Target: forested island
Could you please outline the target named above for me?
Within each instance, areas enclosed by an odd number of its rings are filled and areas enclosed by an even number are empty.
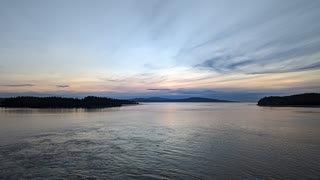
[[[280,96],[275,96],[265,97],[259,100],[258,103],[259,106],[295,106],[314,107],[320,107],[320,93],[308,93],[304,94],[300,94],[288,96],[278,97]]]
[[[123,105],[132,104],[138,104],[137,102],[128,100],[123,100],[101,97],[99,97],[89,96],[82,99],[75,98],[53,97],[31,97],[25,96],[27,97],[15,97],[2,99],[0,103],[0,107],[4,107],[25,108],[100,108],[115,107],[119,107]]]

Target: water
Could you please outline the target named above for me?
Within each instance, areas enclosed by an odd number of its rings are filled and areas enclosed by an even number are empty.
[[[0,109],[0,179],[63,179],[209,179],[320,179],[320,108],[274,108],[258,107],[254,104],[240,103],[147,103],[142,105],[105,109],[86,110],[82,109]]]

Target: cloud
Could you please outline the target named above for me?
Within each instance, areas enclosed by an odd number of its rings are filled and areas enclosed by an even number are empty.
[[[30,87],[35,85],[31,84],[7,84],[9,85],[5,85],[3,86],[12,87]]]
[[[146,90],[155,91],[170,91],[170,89],[166,88],[151,88]]]
[[[320,63],[316,63],[302,67],[295,68],[291,69],[287,69],[286,71],[286,69],[282,70],[283,69],[278,69],[266,71],[260,71],[250,73],[252,74],[266,74],[279,73],[296,72],[307,71],[311,70],[315,70],[320,69]]]
[[[304,71],[312,70],[320,68],[320,40],[311,43],[302,41],[299,45],[292,45],[286,44],[280,47],[276,47],[279,42],[269,42],[253,49],[251,51],[239,53],[235,52],[226,52],[225,54],[213,57],[195,65],[193,67],[201,69],[207,69],[224,74],[238,72],[246,74],[259,74],[278,73],[282,73]],[[267,50],[272,49],[272,52]]]
[[[71,86],[69,85],[56,85],[56,87],[61,88],[67,88]]]
[[[124,79],[119,79],[121,78],[117,79],[113,79],[105,78],[100,78],[101,80],[109,82],[125,82],[128,80]]]
[[[132,83],[147,84],[155,84],[160,83],[167,79],[167,77],[163,75],[159,75],[152,73],[145,72],[143,73],[138,73],[130,75],[119,75],[117,76],[115,75],[111,77],[105,78],[103,77],[98,79],[100,80],[108,82],[112,82],[114,84],[128,84]]]
[[[237,19],[236,23],[225,24],[216,30],[209,31],[208,35],[200,41],[194,40],[183,46],[178,53],[177,58],[191,59],[194,64],[192,67],[202,70],[217,72],[223,74],[237,73],[248,74],[282,73],[304,71],[319,69],[318,63],[320,63],[320,24],[314,24],[312,19],[320,16],[319,12],[317,12],[315,7],[320,7],[320,3],[310,3],[306,4],[302,1],[297,1],[287,6],[283,3],[279,3],[277,7],[269,9],[271,13],[262,13],[271,7],[269,3],[265,4],[268,5],[256,12],[254,17],[244,13],[242,18],[241,14]]]

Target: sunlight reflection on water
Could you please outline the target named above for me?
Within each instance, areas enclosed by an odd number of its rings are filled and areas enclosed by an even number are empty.
[[[4,108],[0,109],[0,177],[16,179],[23,178],[74,178],[145,179],[274,179],[316,179],[320,177],[318,169],[320,165],[320,131],[319,108],[264,108],[245,103],[147,103],[143,105],[104,109],[12,109]]]

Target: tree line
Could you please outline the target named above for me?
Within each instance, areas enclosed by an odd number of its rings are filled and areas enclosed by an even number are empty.
[[[2,101],[0,105],[0,106],[5,107],[14,107],[37,108],[96,108],[115,107],[119,107],[125,104],[138,104],[137,102],[128,100],[123,100],[101,97],[99,97],[89,96],[82,99],[75,98],[53,97],[38,97],[24,96],[20,96],[18,97],[7,98],[3,100]]]
[[[307,93],[303,94],[300,94],[288,96],[285,96],[281,97],[277,96],[265,97],[259,100],[258,103],[259,106],[320,106],[320,93]]]

